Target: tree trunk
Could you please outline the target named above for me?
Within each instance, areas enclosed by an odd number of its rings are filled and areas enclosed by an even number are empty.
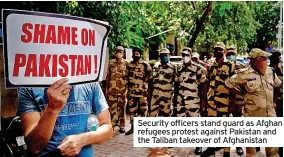
[[[205,10],[203,12],[200,18],[200,20],[199,18],[196,22],[196,27],[191,39],[190,40],[188,46],[189,47],[193,47],[193,46],[198,35],[202,29],[204,23],[208,15],[211,11],[212,7],[212,1],[209,1],[207,6]]]

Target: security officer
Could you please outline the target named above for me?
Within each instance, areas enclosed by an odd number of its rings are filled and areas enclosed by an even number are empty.
[[[244,117],[276,117],[275,109],[273,104],[275,100],[273,98],[274,88],[280,87],[282,83],[281,81],[273,71],[273,69],[267,66],[267,57],[271,55],[260,49],[255,48],[250,51],[249,57],[251,61],[249,66],[247,68],[238,70],[235,75],[234,75],[229,79],[225,81],[226,86],[236,93],[244,93],[245,102]],[[266,147],[266,156],[270,157],[274,156],[278,156],[278,147]],[[255,147],[247,147],[246,152],[247,156],[256,156],[256,151]]]
[[[125,131],[125,121],[126,117],[125,110],[126,105],[127,85],[127,78],[126,73],[127,61],[123,59],[124,52],[124,48],[121,46],[117,46],[116,48],[115,55],[116,59],[114,59],[110,60],[107,73],[106,86],[106,97],[108,98],[108,102],[110,107],[110,112],[112,121],[112,125],[113,129],[115,128],[116,124],[119,120],[120,123],[119,125],[120,131],[119,129],[120,133],[124,133]]]
[[[225,86],[225,80],[229,78],[233,74],[234,70],[234,63],[230,61],[225,58],[226,52],[225,46],[223,42],[217,42],[214,47],[214,54],[215,60],[209,66],[207,76],[208,81],[206,87],[205,85],[205,90],[207,94],[208,104],[206,105],[207,107],[207,116],[210,117],[229,117],[230,115],[229,103],[235,103],[230,101],[235,95],[235,94],[229,91]],[[219,148],[215,148],[209,147],[203,153],[202,151],[201,157],[206,157],[212,155],[214,155],[216,150],[220,149]],[[229,157],[230,155],[230,148],[224,148],[224,157]],[[201,105],[202,105],[203,107],[206,102],[203,101]]]
[[[178,87],[177,106],[177,116],[180,117],[199,117],[200,115],[200,100],[198,91],[198,86],[206,80],[205,71],[204,73],[205,69],[200,65],[193,62],[191,58],[192,58],[192,52],[191,48],[184,48],[182,52],[183,63],[182,67],[178,72],[177,77],[179,85]],[[201,147],[196,147],[195,152],[196,155],[200,155],[202,151]]]
[[[278,77],[282,82],[283,84],[283,63],[281,59],[282,55],[282,51],[279,49],[273,49],[272,51],[272,55],[269,57],[270,61],[270,68],[271,66]],[[279,90],[275,90],[274,93],[275,96],[278,95],[278,98],[274,97],[274,99],[277,99],[276,104],[276,111],[277,117],[283,117],[283,86],[281,85]],[[278,152],[281,157],[283,157],[283,147],[279,147],[279,151]]]
[[[245,68],[245,65],[239,62],[238,63],[236,59],[237,55],[237,48],[234,46],[230,46],[225,50],[227,50],[226,57],[229,60],[235,63],[235,71],[240,69]],[[235,103],[235,109],[232,114],[233,114],[234,117],[242,117],[243,113],[244,103],[244,99],[242,95],[240,94],[236,94]],[[238,155],[242,156],[244,152],[243,151],[242,147],[236,147],[236,151]]]
[[[283,83],[283,62],[281,60],[282,51],[279,49],[273,49],[272,51],[272,55],[269,57],[270,61],[270,67],[273,68],[274,72]],[[276,111],[277,117],[283,117],[283,89],[282,85],[278,94],[278,98],[274,98],[277,99],[276,104]]]
[[[209,67],[208,66],[207,63],[199,59],[200,57],[200,56],[197,52],[193,52],[192,55],[192,61],[198,64],[199,64],[205,68]]]
[[[147,100],[148,94],[147,89],[148,91],[148,81],[150,77],[151,73],[151,66],[146,62],[141,59],[141,50],[138,48],[133,48],[132,51],[133,57],[133,61],[128,64],[127,68],[128,88],[128,101],[130,116],[131,129],[125,133],[125,135],[129,135],[133,133],[133,121],[135,116],[146,117],[148,109],[148,104]]]
[[[160,61],[156,62],[154,66],[153,67],[153,73],[152,77],[153,81],[153,90],[151,102],[151,107],[150,116],[153,117],[159,116],[164,117],[170,117],[172,113],[172,99],[174,83],[176,75],[176,70],[174,65],[169,62],[169,57],[170,53],[168,49],[165,48],[161,50],[160,55]]]

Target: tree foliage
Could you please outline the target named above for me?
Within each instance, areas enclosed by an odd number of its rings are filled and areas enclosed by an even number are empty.
[[[142,49],[152,44],[159,45],[165,41],[166,34],[159,35],[152,38],[147,38],[164,31],[173,30],[178,41],[188,45],[190,39],[194,38],[194,34],[198,34],[196,41],[194,43],[194,48],[199,51],[203,48],[211,49],[216,41],[222,41],[227,45],[235,44],[238,48],[239,52],[244,52],[253,47],[258,47],[264,49],[266,45],[275,39],[277,31],[275,27],[278,23],[279,19],[279,12],[280,6],[279,2],[222,2],[212,1],[212,9],[200,27],[197,23],[208,3],[200,1],[195,2],[185,1],[147,1],[143,2],[131,1],[84,1],[52,2],[48,2],[0,2],[2,8],[18,9],[56,13],[78,16],[106,21],[112,26],[112,30],[109,36],[108,45],[111,51],[117,45],[122,45],[126,47],[138,47]]]
[[[212,10],[213,10],[209,17],[208,21],[205,25],[205,29],[201,32],[195,45],[197,47],[205,47],[209,44],[211,48],[215,42],[219,41],[223,41],[227,45],[234,45],[238,47],[238,51],[242,53],[246,52],[250,49],[254,47],[258,47],[264,49],[268,42],[273,39],[276,35],[276,31],[270,28],[276,26],[279,19],[279,3],[275,2],[232,2],[213,2]]]

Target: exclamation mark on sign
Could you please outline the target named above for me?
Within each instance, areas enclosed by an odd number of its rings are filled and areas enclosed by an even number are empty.
[[[94,58],[95,68],[94,72],[96,75],[97,71],[97,55],[95,55]]]

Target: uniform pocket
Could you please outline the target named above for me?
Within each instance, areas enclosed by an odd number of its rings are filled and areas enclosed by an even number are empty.
[[[274,88],[274,84],[273,80],[268,79],[267,81],[266,79],[266,84],[268,89],[272,90]]]

